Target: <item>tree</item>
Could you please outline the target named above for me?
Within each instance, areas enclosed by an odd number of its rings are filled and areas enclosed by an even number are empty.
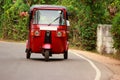
[[[113,36],[114,44],[114,46],[113,46],[118,52],[119,54],[120,52],[120,39],[119,41],[120,37],[120,1],[119,0],[115,0],[110,4],[117,9],[116,14],[114,14],[112,22],[112,27],[111,32]]]
[[[1,37],[5,39],[9,39],[20,40],[24,40],[25,36],[26,36],[26,32],[25,25],[26,23],[23,23],[23,19],[25,22],[27,21],[27,18],[21,19],[19,16],[19,14],[21,11],[28,10],[28,9],[27,5],[22,2],[24,1],[18,0],[15,2],[11,0],[7,0],[5,1],[4,2],[4,7],[3,5],[4,13],[2,14],[0,19],[2,19],[1,28],[2,31],[0,32],[2,32]],[[24,33],[22,34],[20,36],[20,33]]]
[[[4,38],[5,39],[21,40],[25,40],[27,35],[27,27],[26,27],[28,23],[28,16],[23,18],[18,15],[23,11],[28,11],[30,7],[31,6],[35,4],[46,4],[61,5],[66,6],[68,10],[71,14],[71,15],[69,18],[71,24],[70,31],[70,40],[71,44],[75,45],[76,46],[80,47],[87,50],[92,50],[96,48],[96,29],[98,24],[111,24],[113,19],[115,15],[116,16],[115,14],[120,11],[120,6],[119,6],[120,1],[118,0],[79,0],[81,1],[77,0],[1,0],[0,3],[0,10],[2,10],[0,13],[0,31],[1,29],[0,37]],[[114,9],[110,8],[107,7],[110,5],[114,5],[115,8]],[[111,17],[110,13],[114,14],[114,16],[112,17]],[[109,10],[112,9],[112,12]],[[116,7],[116,11],[115,9]]]

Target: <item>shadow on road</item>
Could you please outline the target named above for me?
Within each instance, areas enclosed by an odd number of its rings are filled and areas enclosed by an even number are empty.
[[[48,62],[53,62],[60,61],[64,61],[64,59],[60,58],[50,58]],[[43,58],[30,58],[30,60],[39,61],[45,61],[45,59]]]

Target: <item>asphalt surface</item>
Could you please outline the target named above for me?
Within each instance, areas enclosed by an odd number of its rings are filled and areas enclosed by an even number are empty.
[[[0,42],[0,80],[110,80],[111,77],[113,73],[105,66],[104,65],[94,61],[88,59],[84,56],[79,53],[79,55],[78,53],[71,50],[69,50],[69,58],[66,60],[63,59],[63,55],[53,55],[48,62],[45,61],[43,56],[40,54],[32,54],[31,59],[26,59],[25,56],[25,44],[23,43],[16,43],[4,42]],[[77,53],[78,55],[76,55]]]

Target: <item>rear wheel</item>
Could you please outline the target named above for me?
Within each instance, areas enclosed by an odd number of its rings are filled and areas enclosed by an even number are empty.
[[[64,59],[68,59],[68,51],[65,51],[64,54]]]
[[[45,50],[44,55],[45,57],[45,61],[48,61],[49,59],[49,55],[50,51],[49,50]]]
[[[28,49],[26,52],[26,58],[29,59],[30,59],[31,53]]]

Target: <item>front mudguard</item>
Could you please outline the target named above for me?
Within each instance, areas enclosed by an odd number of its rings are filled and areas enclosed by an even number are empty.
[[[42,51],[43,56],[45,56],[46,49],[48,52],[49,50],[49,56],[52,56],[51,50],[52,48],[51,44],[44,44],[42,47],[43,50]]]
[[[45,44],[42,46],[42,49],[47,50],[53,49],[52,48],[51,44]]]

